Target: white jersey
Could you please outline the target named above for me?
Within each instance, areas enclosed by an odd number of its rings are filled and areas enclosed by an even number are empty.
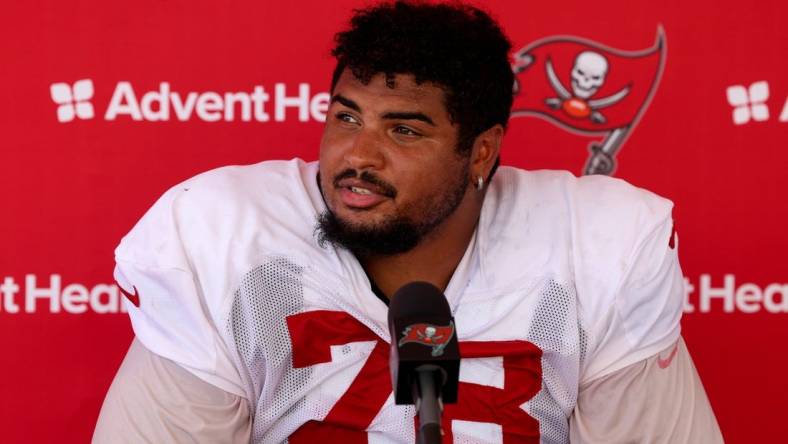
[[[201,174],[167,191],[117,247],[115,276],[124,291],[134,296],[126,301],[136,337],[151,351],[174,361],[207,382],[247,400],[254,415],[252,441],[258,443],[302,443],[325,442],[414,443],[415,437],[414,408],[394,405],[388,366],[389,340],[386,305],[373,293],[368,279],[356,258],[346,250],[318,246],[315,234],[316,218],[325,208],[316,180],[319,164],[293,160],[223,168]],[[569,422],[581,386],[655,354],[678,339],[684,282],[678,263],[669,201],[617,179],[599,176],[576,178],[567,172],[521,170],[502,166],[489,184],[478,227],[445,292],[454,316],[462,356],[458,404],[447,405],[443,415],[447,442],[567,443]]]

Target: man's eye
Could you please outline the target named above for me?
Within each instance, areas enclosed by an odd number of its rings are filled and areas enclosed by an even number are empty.
[[[393,130],[398,134],[399,134],[407,136],[419,136],[420,134],[413,130],[407,127],[403,126],[398,126]]]
[[[346,113],[337,113],[336,118],[341,121],[344,122],[354,124],[358,123],[357,119],[351,115]]]

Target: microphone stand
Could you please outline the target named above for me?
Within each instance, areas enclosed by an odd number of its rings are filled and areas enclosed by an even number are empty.
[[[419,422],[419,431],[417,439],[417,444],[442,444],[442,430],[441,426],[442,406],[438,388],[442,385],[438,383],[437,379],[441,377],[445,380],[445,375],[442,375],[440,367],[433,365],[423,365],[415,369],[417,374],[417,380],[413,387],[414,391],[414,397],[417,401],[416,408],[418,412]]]

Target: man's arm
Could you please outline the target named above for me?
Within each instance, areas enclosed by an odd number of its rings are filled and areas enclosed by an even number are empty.
[[[711,444],[722,443],[723,439],[715,417],[683,339],[679,338],[677,342],[658,354],[590,382],[580,388],[577,405],[570,420],[570,437],[572,443],[632,443]]]
[[[247,401],[243,398],[220,389],[195,376],[174,362],[150,352],[135,338],[105,398],[94,433],[92,443],[138,443],[142,442],[161,443],[207,442],[214,443],[249,443],[252,423]]]

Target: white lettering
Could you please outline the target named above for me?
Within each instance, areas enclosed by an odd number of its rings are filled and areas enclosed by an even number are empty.
[[[50,277],[50,287],[36,288],[36,276],[32,274],[27,274],[25,280],[25,312],[33,314],[36,310],[36,299],[41,298],[49,298],[49,308],[51,313],[58,313],[60,310],[60,297],[61,279],[59,274],[52,274]]]
[[[304,83],[299,83],[299,96],[291,97],[286,96],[286,91],[285,84],[278,82],[275,86],[275,112],[274,116],[275,121],[280,122],[285,120],[285,111],[286,107],[298,107],[298,120],[304,122],[308,121],[309,115],[309,93],[310,89],[308,84]]]
[[[221,111],[223,107],[222,97],[218,93],[209,91],[202,94],[197,98],[196,111],[197,115],[203,120],[210,122],[214,122],[219,120],[223,117]]]
[[[69,313],[78,314],[84,313],[87,309],[88,295],[88,291],[85,286],[78,284],[71,284],[63,288],[61,297],[64,310]]]
[[[111,284],[97,284],[93,286],[78,283],[74,283],[64,286],[60,274],[51,274],[48,283],[41,281],[41,288],[35,274],[26,274],[23,290],[11,275],[4,277],[0,282],[0,313],[17,314],[21,309],[21,296],[24,292],[24,313],[35,313],[41,305],[40,299],[48,299],[48,313],[82,314],[90,311],[98,314],[127,313],[129,302],[123,298],[117,285]],[[755,283],[743,283],[737,287],[735,274],[723,274],[722,282],[715,281],[722,286],[714,287],[711,274],[701,274],[699,278],[698,293],[690,278],[684,277],[684,294],[683,313],[712,313],[712,308],[727,313],[740,313],[749,314],[758,313],[779,314],[788,313],[788,283],[772,283],[763,287]],[[714,299],[723,299],[720,303]]]
[[[188,94],[185,103],[182,101],[180,96],[177,92],[173,92],[170,96],[176,116],[181,121],[185,121],[189,119],[191,115],[197,100],[198,94],[193,92]]]
[[[209,122],[223,120],[229,122],[239,119],[245,122],[253,121],[266,122],[272,120],[265,108],[271,97],[263,86],[255,85],[252,93],[240,92],[227,92],[221,93],[209,91],[203,93],[191,92],[184,95],[172,90],[170,82],[160,82],[158,89],[146,92],[139,101],[130,82],[120,81],[116,86],[105,114],[105,120],[115,120],[120,116],[128,116],[135,121],[169,121],[171,117],[171,107],[175,117],[180,121],[189,121],[195,112],[199,119]],[[286,120],[288,108],[296,108],[299,122],[306,122],[310,119],[324,123],[330,100],[330,93],[322,92],[310,97],[310,85],[306,83],[298,83],[298,95],[288,96],[286,83],[275,83],[274,88],[274,121],[281,122]]]
[[[170,85],[166,82],[161,82],[160,84],[159,91],[152,91],[144,94],[141,100],[140,105],[142,113],[146,120],[151,121],[165,121],[169,120],[169,111]],[[157,104],[158,111],[153,109],[153,104]]]
[[[694,305],[690,301],[690,295],[694,292],[695,288],[687,277],[684,277],[684,300],[683,313],[694,313],[695,309]]]
[[[235,93],[225,93],[224,102],[224,121],[234,121],[234,107],[235,103],[241,103],[241,121],[251,121],[251,100],[249,94],[241,92]]]
[[[761,308],[762,293],[760,287],[752,283],[746,283],[737,288],[735,295],[735,303],[738,310],[744,313],[757,313]]]
[[[700,312],[709,312],[711,309],[711,298],[723,298],[723,312],[730,313],[734,311],[734,295],[735,277],[731,273],[724,276],[724,288],[711,288],[711,278],[709,274],[702,274],[700,277]]]
[[[784,105],[781,113],[779,117],[779,121],[782,122],[788,122],[788,98],[786,98],[786,101]]]
[[[19,313],[19,306],[14,299],[20,288],[15,282],[13,278],[9,276],[5,277],[2,285],[0,285],[0,294],[2,294],[2,310],[8,313]]]
[[[775,283],[767,286],[763,292],[764,308],[771,313],[784,313],[788,312],[788,284],[779,284]],[[778,295],[780,296],[780,301],[776,301],[774,297]]]
[[[264,88],[261,86],[255,86],[254,91],[251,97],[254,104],[254,116],[256,121],[261,122],[266,122],[270,120],[270,116],[264,111],[265,103],[269,100],[270,96],[266,93]]]
[[[113,120],[119,115],[130,115],[133,120],[143,120],[143,118],[132,87],[129,82],[122,81],[118,83],[114,91],[105,115],[105,120]]]
[[[119,310],[120,300],[118,287],[115,285],[99,284],[91,289],[89,296],[89,305],[94,312],[103,314],[106,313],[117,313]],[[106,298],[106,302],[101,300]]]
[[[317,93],[312,99],[310,103],[310,113],[313,119],[320,122],[325,122],[326,116],[330,100],[330,95],[327,93]]]

